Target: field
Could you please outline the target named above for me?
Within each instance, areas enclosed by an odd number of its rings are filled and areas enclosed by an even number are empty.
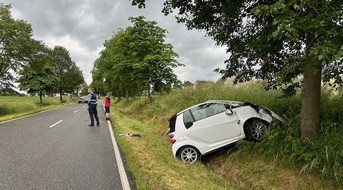
[[[14,96],[0,96],[0,122],[3,121],[15,118],[34,113],[42,111],[63,105],[65,103],[61,103],[58,97],[44,97],[43,99],[43,103],[39,103],[39,97]]]
[[[115,124],[114,132],[124,153],[127,162],[137,184],[137,189],[181,189],[306,189],[342,189],[343,177],[342,165],[343,161],[343,99],[323,90],[322,99],[322,116],[321,121],[322,133],[321,138],[312,143],[300,140],[300,95],[283,99],[279,91],[264,91],[262,85],[257,83],[250,83],[233,86],[220,84],[195,89],[187,89],[179,90],[166,94],[161,94],[155,97],[152,103],[147,102],[145,97],[134,99],[128,105],[124,101],[118,101],[112,105],[111,117]],[[254,143],[243,140],[235,145],[205,157],[203,162],[191,165],[183,163],[171,155],[171,144],[168,138],[163,136],[168,127],[168,120],[172,115],[189,106],[210,99],[220,99],[244,101],[252,102],[269,108],[286,119],[286,124],[268,132],[267,136],[262,142]],[[119,136],[120,133],[140,133],[141,138]]]
[[[343,189],[343,172],[342,168],[343,160],[343,98],[333,94],[323,89],[321,104],[321,123],[322,133],[320,139],[312,143],[300,140],[300,95],[281,99],[282,94],[278,91],[265,91],[260,83],[248,83],[234,86],[219,84],[193,89],[185,89],[174,91],[170,93],[157,95],[153,98],[153,102],[148,102],[146,97],[141,97],[131,100],[128,105],[124,100],[115,99],[111,106],[111,116],[114,126],[114,132],[125,157],[126,162],[134,177],[138,190],[150,190],[163,189],[167,190],[210,189],[220,190],[231,189]],[[283,117],[286,121],[285,126],[279,126],[268,132],[263,141],[256,143],[243,140],[236,144],[214,153],[205,157],[203,161],[195,164],[185,164],[172,156],[170,139],[163,135],[168,127],[168,119],[174,114],[187,107],[211,99],[220,99],[252,102],[269,108]],[[43,99],[43,104],[39,104],[39,97],[12,97],[0,96],[0,122],[60,106],[65,103],[60,103],[59,98],[47,97]],[[119,136],[120,133],[139,133],[142,138]]]

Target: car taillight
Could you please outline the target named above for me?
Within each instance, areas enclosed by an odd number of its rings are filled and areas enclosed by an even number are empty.
[[[176,139],[174,139],[174,134],[170,134],[169,136],[171,140],[171,142],[173,145],[176,141]]]

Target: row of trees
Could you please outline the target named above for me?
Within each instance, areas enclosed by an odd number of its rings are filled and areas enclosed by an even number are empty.
[[[247,81],[253,78],[259,78],[267,81],[266,88],[275,88],[282,89],[286,95],[294,95],[297,89],[301,89],[302,97],[301,120],[301,135],[302,139],[314,140],[320,135],[320,109],[321,83],[330,82],[337,86],[342,86],[343,78],[343,0],[337,0],[256,0],[247,0],[233,1],[223,0],[201,1],[166,0],[162,11],[167,15],[176,10],[176,18],[178,22],[184,23],[190,29],[196,29],[203,30],[220,45],[226,46],[231,55],[226,62],[226,68],[222,70],[216,70],[223,74],[223,78],[230,77],[235,77],[237,81]],[[145,0],[129,0],[140,8],[145,8]]]
[[[142,15],[138,17],[131,17],[128,19],[132,22],[133,26],[118,30],[111,39],[105,41],[104,45],[105,49],[101,51],[100,56],[95,62],[92,72],[93,78],[92,86],[94,86],[98,92],[103,92],[109,91],[114,93],[119,97],[125,96],[127,101],[129,97],[140,96],[138,95],[147,94],[150,101],[152,93],[169,91],[174,87],[178,87],[181,83],[171,69],[182,65],[176,61],[178,55],[173,49],[172,45],[165,42],[164,38],[167,31],[159,27],[155,21],[146,21]]]
[[[52,49],[46,46],[43,42],[33,39],[31,25],[22,20],[16,20],[12,18],[10,10],[11,6],[9,5],[0,4],[0,84],[0,88],[9,88],[14,87],[13,82],[19,82],[20,90],[25,90],[31,94],[39,93],[41,103],[42,101],[42,95],[49,93],[59,93],[61,102],[63,93],[72,93],[78,90],[83,83],[84,85],[84,79],[81,71],[72,60],[69,53],[64,47],[56,46]],[[19,75],[19,80],[16,79],[15,75]]]

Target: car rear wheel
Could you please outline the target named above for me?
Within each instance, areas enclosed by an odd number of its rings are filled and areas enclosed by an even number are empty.
[[[179,158],[185,163],[194,163],[200,160],[201,160],[201,155],[199,151],[195,148],[190,146],[185,146],[187,147],[183,147],[180,151],[179,154]]]
[[[261,141],[265,132],[267,128],[267,126],[263,121],[258,119],[255,119],[250,122],[249,121],[245,127],[245,132],[248,139],[248,140],[257,141]]]

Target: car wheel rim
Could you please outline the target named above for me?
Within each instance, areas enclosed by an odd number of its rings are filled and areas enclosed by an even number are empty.
[[[196,150],[194,148],[188,147],[184,149],[181,152],[180,157],[182,161],[188,163],[192,163],[196,162],[198,158],[198,154]]]
[[[259,140],[263,139],[262,138],[266,127],[265,126],[262,122],[257,122],[253,124],[251,129],[251,133],[254,138],[254,139]]]

